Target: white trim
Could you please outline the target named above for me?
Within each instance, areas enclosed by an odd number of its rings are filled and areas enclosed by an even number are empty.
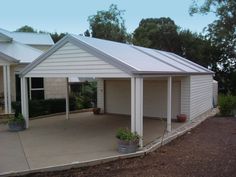
[[[172,93],[172,78],[173,77],[169,76],[167,82],[167,131],[170,132],[171,132],[171,108],[172,110],[171,105],[172,99],[171,101]]]

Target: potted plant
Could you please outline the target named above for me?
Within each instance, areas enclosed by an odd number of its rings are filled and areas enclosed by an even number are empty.
[[[93,108],[93,113],[96,115],[100,114],[101,110],[101,108]]]
[[[177,117],[177,121],[180,122],[184,122],[188,119],[187,118],[186,114],[178,114]]]
[[[9,130],[12,131],[20,131],[25,129],[25,120],[22,114],[17,114],[19,115],[10,117],[8,124]]]
[[[116,136],[118,140],[118,152],[123,153],[132,153],[137,151],[139,144],[140,136],[135,132],[136,133],[131,132],[128,128],[122,128],[118,129]]]

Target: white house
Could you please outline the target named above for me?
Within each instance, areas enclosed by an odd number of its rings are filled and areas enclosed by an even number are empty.
[[[12,112],[11,107],[11,102],[16,100],[20,101],[20,85],[19,72],[38,57],[50,48],[54,43],[51,38],[52,37],[48,34],[27,33],[23,32],[10,32],[6,30],[0,28],[0,102],[0,106],[4,106],[5,113],[7,114]],[[30,93],[29,91],[30,99],[45,98],[45,99],[52,98],[65,97],[64,89],[66,85],[65,79],[56,79],[49,78],[45,79],[41,78],[29,78],[29,85]],[[60,88],[62,89],[56,89],[53,87]]]
[[[173,53],[126,44],[104,40],[74,35],[67,35],[49,50],[29,65],[21,72],[22,94],[24,96],[22,100],[22,112],[29,127],[28,104],[28,99],[27,78],[36,77],[51,78],[55,77],[68,78],[74,77],[83,78],[95,78],[98,83],[98,106],[106,113],[131,115],[131,130],[138,133],[141,137],[143,134],[143,117],[159,117],[167,119],[167,130],[171,132],[171,120],[176,118],[176,115],[181,113],[186,115],[191,120],[212,109],[213,97],[213,90],[212,86],[213,78],[213,72],[199,65],[177,55]],[[67,97],[67,115],[67,119],[69,114],[68,103],[68,95]],[[140,144],[142,147],[142,140]]]

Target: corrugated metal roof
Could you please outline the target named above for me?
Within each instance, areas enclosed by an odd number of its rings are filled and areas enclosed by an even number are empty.
[[[126,44],[122,43],[99,39],[81,36],[75,35],[68,35],[57,43],[48,51],[43,54],[36,60],[25,68],[20,74],[25,75],[59,49],[64,45],[69,42],[81,48],[114,66],[124,71],[128,74],[133,75],[146,75],[144,74],[168,75],[199,74],[213,74],[213,72],[199,65],[184,58],[173,53],[147,48]]]
[[[15,41],[13,41],[9,43],[0,43],[0,54],[2,54],[1,56],[4,58],[3,54],[4,55],[7,57],[17,61],[18,60],[22,63],[30,63],[38,57],[43,53],[42,51],[35,49],[34,48],[20,43]]]
[[[8,36],[14,40],[19,42],[23,44],[34,45],[54,45],[54,43],[50,35],[48,34],[41,33],[37,33],[19,32],[10,32],[6,30],[0,28],[0,33],[4,34],[4,35]]]
[[[166,73],[213,73],[213,72],[203,67],[184,58],[172,53],[153,49],[136,46],[122,43],[105,40],[87,37],[76,35],[71,35],[75,38],[80,41],[85,43],[89,46],[94,48],[106,54],[128,66],[133,68],[138,72],[133,73]]]

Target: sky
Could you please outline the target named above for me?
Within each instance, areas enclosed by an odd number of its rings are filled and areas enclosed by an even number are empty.
[[[120,10],[125,10],[124,16],[127,31],[131,33],[137,28],[141,19],[146,18],[152,18],[169,17],[175,21],[175,23],[183,29],[189,29],[194,32],[202,32],[203,28],[213,21],[216,17],[212,14],[206,15],[198,15],[190,16],[188,12],[192,0],[82,0],[11,0],[1,0],[0,21],[0,28],[7,29],[5,30],[13,31],[24,25],[28,25],[38,30],[41,30],[49,32],[66,32],[76,34],[82,34],[85,30],[89,28],[89,24],[87,20],[89,15],[95,15],[98,10],[108,10],[110,4],[117,4]]]

